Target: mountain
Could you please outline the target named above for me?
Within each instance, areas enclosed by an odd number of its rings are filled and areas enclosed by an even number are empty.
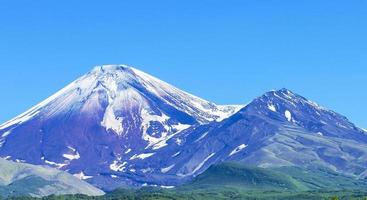
[[[38,165],[48,165],[68,172],[104,190],[112,190],[119,187],[159,186],[165,188],[171,188],[189,182],[214,164],[225,162],[236,162],[265,168],[298,167],[309,170],[327,169],[344,175],[362,179],[367,176],[367,133],[350,122],[346,117],[322,107],[307,99],[286,89],[268,92],[244,106],[219,106],[189,94],[134,68],[119,65],[115,66],[110,65],[97,67],[57,93],[18,117],[0,126],[0,157]]]
[[[171,173],[187,176],[200,173],[213,164],[228,161],[235,161],[267,168],[289,166],[297,166],[305,168],[324,168],[360,178],[365,178],[367,173],[367,133],[350,122],[343,116],[320,106],[309,100],[286,89],[271,91],[255,99],[237,113],[222,121],[209,124],[192,127],[171,139],[185,141],[180,145],[171,145],[164,150],[168,152],[181,152],[175,160],[169,159],[168,164],[174,164],[178,167],[173,167]]]
[[[38,165],[47,165],[76,174],[85,174],[81,178],[103,188],[117,187],[121,185],[139,185],[143,183],[136,183],[136,177],[142,176],[135,172],[144,168],[133,167],[138,163],[144,164],[146,159],[152,156],[161,149],[167,146],[167,141],[182,131],[194,125],[206,124],[212,121],[220,121],[238,111],[242,106],[219,106],[189,94],[134,68],[121,65],[106,65],[95,67],[92,71],[73,82],[49,98],[17,117],[0,126],[0,156],[15,160]]]
[[[29,196],[38,197],[47,196],[53,194],[59,195],[66,194],[83,194],[93,196],[104,195],[103,191],[102,191],[83,181],[65,172],[60,171],[56,169],[48,167],[37,166],[9,161],[0,158],[0,197],[21,196]]]

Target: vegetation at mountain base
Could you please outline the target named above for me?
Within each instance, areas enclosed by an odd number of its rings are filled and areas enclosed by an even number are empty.
[[[210,200],[214,199],[223,200],[231,199],[246,200],[317,200],[332,200],[367,200],[367,192],[357,191],[311,191],[303,192],[281,191],[254,191],[240,190],[232,188],[226,188],[211,190],[198,190],[187,192],[174,190],[145,188],[141,190],[118,190],[100,197],[90,197],[83,195],[74,195],[50,196],[42,198],[42,200],[120,200],[118,199],[125,200]],[[15,200],[39,200],[38,198],[26,197],[15,197],[8,199]]]
[[[364,181],[345,176],[323,169],[303,169],[295,167],[287,167],[268,169],[243,165],[236,163],[225,163],[214,165],[197,177],[191,182],[185,185],[172,189],[165,189],[153,187],[146,187],[138,189],[120,189],[110,192],[103,196],[93,197],[82,195],[65,195],[57,196],[53,195],[42,198],[44,200],[84,200],[112,200],[116,199],[129,200],[190,200],[224,199],[265,200],[270,199],[274,200],[278,199],[285,200],[327,199],[340,200],[367,200],[367,183]],[[7,199],[26,200],[35,200],[39,198],[27,197],[13,197]]]

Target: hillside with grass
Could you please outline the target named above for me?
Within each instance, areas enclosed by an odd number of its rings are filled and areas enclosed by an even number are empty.
[[[277,199],[282,200],[305,199],[352,199],[365,200],[367,197],[367,185],[365,181],[342,175],[323,169],[303,169],[295,167],[287,167],[268,169],[243,165],[236,163],[225,163],[212,166],[202,174],[198,176],[190,183],[171,189],[166,189],[154,187],[146,187],[138,189],[120,189],[110,192],[103,196],[97,197],[90,197],[83,195],[50,196],[42,198],[47,200],[86,199],[104,200],[107,199],[129,199],[166,200],[170,199],[185,200],[192,199],[197,200],[224,199],[239,199],[258,200]],[[37,199],[35,198],[23,197],[18,199]]]

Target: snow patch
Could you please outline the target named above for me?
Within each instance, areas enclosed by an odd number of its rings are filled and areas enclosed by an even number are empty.
[[[323,136],[325,135],[321,132],[317,132],[317,135],[322,136]]]
[[[286,110],[284,114],[287,120],[290,122],[292,121],[292,115],[290,111],[288,110]]]
[[[151,168],[147,168],[139,170],[144,173],[149,173],[153,171]]]
[[[125,153],[126,154],[130,153],[131,152],[131,148],[130,148],[126,150]]]
[[[204,159],[190,174],[189,172],[189,175],[193,175],[194,174],[203,167],[206,162],[212,157],[216,154],[214,153],[212,153]]]
[[[162,168],[161,171],[162,173],[166,173],[170,171],[175,165],[174,164],[165,168]]]
[[[148,142],[148,144],[146,148],[151,148],[154,150],[160,149],[166,146],[167,146],[167,141],[182,131],[190,127],[192,125],[183,124],[179,124],[168,126],[168,122],[170,118],[162,112],[161,111],[161,115],[156,115],[152,113],[151,113],[146,109],[142,109],[141,112],[142,124],[143,136],[142,136],[144,140]],[[147,135],[147,131],[150,126],[151,121],[152,122],[158,122],[163,125],[164,129],[165,130],[161,132],[161,137],[155,137],[148,134]]]
[[[191,125],[185,124],[180,124],[180,123],[176,125],[172,125],[173,129],[177,130],[176,131],[176,132],[180,132],[190,127],[191,127]]]
[[[80,159],[80,156],[78,152],[75,153],[77,154],[63,154],[63,157],[71,161],[71,160],[75,160]]]
[[[152,147],[156,150],[161,148],[167,145],[166,141],[170,138],[167,131],[170,128],[166,125],[166,121],[170,119],[168,116],[161,112],[161,116],[152,114],[147,110],[142,108],[141,112],[142,124],[143,134],[142,138],[146,141],[148,142],[148,144],[147,148]],[[151,121],[156,121],[164,125],[165,131],[162,132],[160,137],[159,138],[151,136],[147,133],[148,127],[149,129]]]
[[[46,163],[46,164],[54,166],[58,168],[59,169],[64,168],[62,167],[67,166],[67,164],[62,163],[58,163],[46,160],[43,161]]]
[[[174,189],[176,187],[174,186],[160,186],[161,188],[166,189]]]
[[[102,126],[106,128],[106,131],[110,130],[110,129],[114,131],[119,135],[120,135],[123,133],[123,129],[122,118],[120,117],[116,117],[114,112],[113,108],[109,106],[110,107],[107,107],[105,112],[103,120],[101,123]]]
[[[93,178],[93,176],[87,176],[83,173],[85,172],[81,172],[77,174],[73,174],[74,177],[76,177],[81,180],[85,180]]]
[[[181,145],[182,143],[182,139],[178,138],[177,137],[175,141],[177,145]]]
[[[75,160],[80,159],[80,156],[78,152],[77,151],[75,155],[69,154],[63,154],[63,157],[70,160]]]
[[[209,132],[210,131],[208,131],[204,133],[196,140],[194,141],[197,142],[201,140],[207,136]]]
[[[121,164],[118,162],[120,161],[114,160],[112,164],[109,165],[111,166],[109,166],[111,170],[116,171],[121,171],[119,172],[124,171],[125,171],[126,166],[125,168],[125,166],[129,163],[125,162]]]
[[[176,187],[174,186],[163,186],[165,185],[160,186],[153,184],[152,184],[145,183],[140,186],[144,187],[148,187],[146,186],[153,187],[159,187],[165,189],[172,189]]]
[[[346,126],[341,123],[337,122],[336,125],[342,128],[348,129],[349,127]]]
[[[11,132],[11,130],[4,132],[1,137],[7,137]]]
[[[247,147],[249,145],[243,144],[240,145],[233,150],[229,155],[230,156],[231,156],[239,152]]]
[[[4,138],[0,138],[0,149],[2,147],[5,142],[5,139]]]
[[[171,157],[175,157],[179,155],[181,152],[180,151],[176,153],[171,156]]]
[[[79,154],[76,150],[75,148],[68,146],[67,148],[71,150],[72,152],[73,150],[73,154],[63,154],[62,156],[67,159],[71,161],[71,160],[75,160],[80,159],[80,155]]]
[[[277,112],[276,107],[272,104],[268,104],[268,109],[274,112]]]
[[[138,155],[136,154],[131,157],[130,160],[139,159],[145,159],[150,157],[154,155],[156,153],[145,153]]]
[[[319,110],[329,112],[331,111],[321,106],[315,102],[311,101],[312,100],[307,100],[307,103],[313,107],[314,107]]]
[[[3,159],[8,160],[12,157],[10,156],[5,156],[7,157],[3,157]]]
[[[209,110],[206,111],[214,115],[218,116],[218,118],[214,120],[218,122],[224,121],[223,120],[228,118],[233,115],[233,114],[238,112],[240,110],[246,106],[244,105],[217,105],[217,109],[213,111]]]

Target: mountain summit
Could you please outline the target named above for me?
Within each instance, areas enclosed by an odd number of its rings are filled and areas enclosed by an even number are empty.
[[[20,123],[36,116],[42,111],[49,117],[74,110],[79,109],[84,113],[93,112],[97,109],[102,108],[106,105],[109,107],[104,118],[104,125],[119,134],[122,134],[121,127],[113,126],[119,116],[112,116],[120,112],[130,109],[132,107],[143,109],[148,109],[155,106],[162,106],[162,111],[169,112],[181,112],[182,116],[177,120],[187,124],[193,123],[197,121],[201,123],[217,120],[221,120],[232,114],[242,106],[218,106],[214,104],[182,91],[156,78],[134,68],[123,65],[106,65],[95,67],[92,71],[70,84],[52,96],[18,117],[6,123],[0,127],[2,129]],[[160,114],[160,112],[155,110],[154,112]],[[170,107],[175,107],[175,109],[169,108]],[[182,113],[187,112],[187,114]]]

